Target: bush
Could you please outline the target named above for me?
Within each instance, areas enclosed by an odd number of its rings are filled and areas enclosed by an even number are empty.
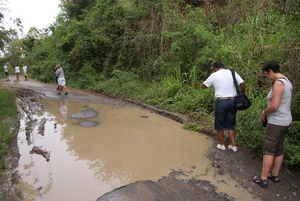
[[[9,146],[11,142],[14,132],[13,128],[15,127],[15,119],[17,115],[17,110],[14,98],[14,96],[13,92],[7,90],[2,88],[0,88],[0,167],[4,169],[4,158],[5,154],[7,154],[9,150]]]
[[[294,121],[289,128],[287,133],[286,136],[284,144],[285,146],[285,162],[284,162],[286,166],[292,166],[292,167],[300,169],[300,121]]]

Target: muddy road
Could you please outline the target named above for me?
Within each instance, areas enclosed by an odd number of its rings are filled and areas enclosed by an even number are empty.
[[[210,165],[205,165],[208,172],[208,176],[199,176],[199,170],[194,166],[190,166],[186,169],[182,168],[176,168],[171,170],[163,176],[159,178],[153,177],[145,177],[148,179],[142,179],[138,177],[113,189],[103,190],[99,190],[99,194],[91,199],[87,190],[86,195],[77,200],[95,200],[99,201],[106,200],[118,201],[125,200],[146,200],[153,201],[160,200],[167,201],[176,200],[180,201],[195,200],[263,200],[267,201],[280,200],[300,201],[300,178],[299,173],[283,168],[281,175],[282,181],[278,184],[269,182],[269,188],[263,189],[258,185],[252,182],[253,176],[259,174],[261,167],[261,161],[248,152],[240,145],[238,152],[234,153],[228,150],[222,151],[215,148],[217,143],[215,133],[209,129],[202,140],[201,135],[192,140],[198,143],[199,138],[209,146],[205,156]],[[57,95],[56,86],[34,81],[21,81],[19,83],[7,82],[1,79],[1,85],[17,91],[17,97],[20,106],[26,115],[27,127],[23,129],[26,137],[23,141],[30,145],[30,124],[34,125],[38,125],[38,132],[44,133],[46,129],[43,119],[34,118],[35,112],[48,105],[51,105],[53,101],[58,103],[66,101],[69,103],[78,102],[82,102],[113,106],[120,108],[132,107],[140,110],[147,111],[147,115],[140,114],[140,118],[157,118],[150,115],[153,114],[158,114],[180,123],[184,123],[189,120],[182,115],[158,109],[138,101],[128,100],[123,100],[105,95],[88,91],[73,89],[69,89],[69,95]],[[37,198],[33,196],[29,198],[24,193],[22,188],[16,188],[16,184],[23,182],[18,167],[23,164],[20,160],[20,155],[24,154],[20,148],[16,138],[12,148],[12,152],[7,161],[7,167],[9,171],[1,174],[4,181],[2,188],[7,194],[1,194],[2,200],[53,200],[41,196]],[[26,151],[30,154],[42,156],[42,160],[48,163],[54,163],[53,157],[55,153],[50,153],[46,150],[38,146]],[[150,166],[150,172],[160,172],[149,164],[161,164],[163,160],[156,159],[155,158],[146,166]],[[42,192],[46,187],[42,186],[31,190],[34,195]],[[178,159],[179,155],[176,160],[182,160],[182,163],[188,163],[185,159],[191,156],[183,156],[184,159]],[[66,191],[67,194],[77,191],[76,186],[70,191]],[[146,163],[147,159],[139,165],[140,169]],[[100,149],[87,155],[92,155],[102,150]],[[130,171],[133,172],[139,172],[138,168]],[[126,163],[135,161],[133,158]],[[175,147],[181,146],[179,142]],[[155,153],[157,157],[161,152]],[[27,103],[23,107],[21,103]],[[101,120],[95,121],[101,124]],[[131,156],[136,154],[132,151]],[[57,126],[59,126],[59,121],[63,120],[58,120]],[[62,201],[66,198],[60,197]],[[73,182],[81,183],[77,180]],[[172,155],[166,158],[172,158]],[[122,157],[117,160],[123,160]],[[43,101],[47,103],[43,105]]]

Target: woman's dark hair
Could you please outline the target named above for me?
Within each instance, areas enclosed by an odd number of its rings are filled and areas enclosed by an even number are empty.
[[[262,71],[265,72],[270,72],[271,69],[274,73],[280,73],[280,67],[278,63],[274,61],[270,61],[268,62],[263,66]]]

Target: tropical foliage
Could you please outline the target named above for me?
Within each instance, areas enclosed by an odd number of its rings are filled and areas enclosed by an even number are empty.
[[[54,65],[61,62],[66,72],[67,82],[70,87],[87,89],[116,95],[128,98],[142,100],[157,107],[188,115],[193,120],[184,127],[191,129],[201,131],[206,127],[212,127],[213,119],[213,89],[201,90],[200,84],[211,72],[210,68],[213,62],[221,61],[229,68],[235,69],[246,81],[248,94],[252,101],[253,105],[250,109],[238,113],[237,137],[238,143],[242,144],[253,150],[260,150],[264,131],[259,121],[259,115],[266,106],[266,95],[272,83],[262,76],[261,68],[266,61],[275,60],[281,65],[283,74],[287,75],[293,83],[294,87],[292,110],[294,121],[286,141],[287,155],[286,165],[293,166],[300,165],[300,155],[293,151],[299,148],[298,140],[299,136],[300,104],[299,99],[300,37],[300,2],[296,0],[230,0],[226,1],[218,0],[151,0],[61,0],[62,11],[57,17],[56,22],[44,30],[32,29],[24,38],[12,40],[8,47],[8,53],[1,63],[8,62],[12,65],[15,61],[25,63],[30,67],[30,77],[41,81],[54,83],[53,72]]]

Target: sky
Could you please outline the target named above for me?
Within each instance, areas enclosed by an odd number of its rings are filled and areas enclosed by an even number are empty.
[[[38,29],[46,28],[55,21],[56,16],[60,13],[60,8],[57,6],[60,4],[60,0],[6,0],[5,5],[6,6],[2,6],[8,9],[3,11],[4,15],[4,26],[7,28],[11,27],[15,28],[9,20],[11,18],[15,19],[16,17],[21,18],[22,22],[23,29],[23,33],[26,35],[31,27],[35,27]]]

